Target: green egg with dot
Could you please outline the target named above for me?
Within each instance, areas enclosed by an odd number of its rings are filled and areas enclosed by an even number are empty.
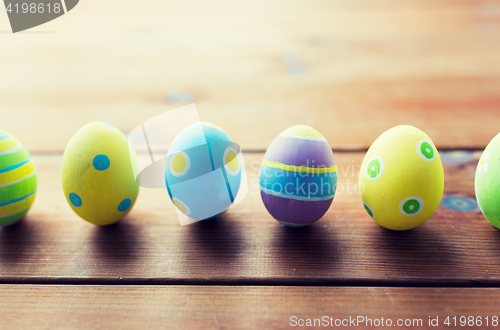
[[[480,159],[476,170],[475,183],[475,191],[478,204],[481,211],[488,221],[500,230],[500,133],[488,144]]]
[[[78,216],[93,224],[103,226],[118,222],[129,213],[136,201],[139,191],[139,186],[136,182],[133,170],[138,168],[137,158],[126,137],[122,132],[113,126],[104,122],[93,122],[86,125],[76,132],[69,142],[65,150],[62,163],[62,183],[64,194],[69,205]]]

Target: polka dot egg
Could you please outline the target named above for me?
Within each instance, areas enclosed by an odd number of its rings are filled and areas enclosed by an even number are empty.
[[[241,160],[238,146],[234,144],[226,132],[219,127],[209,123],[204,122],[192,124],[183,129],[174,139],[168,151],[165,166],[165,179],[168,192],[174,204],[178,210],[191,219],[202,220],[214,218],[228,209],[234,201],[239,191],[241,182]]]
[[[428,136],[420,130],[414,127],[405,125],[395,127],[382,134],[373,144],[368,151],[361,166],[359,180],[362,201],[366,211],[377,223],[386,228],[394,230],[406,230],[414,228],[422,224],[432,216],[441,202],[444,186],[444,175],[443,168],[438,151]]]
[[[483,214],[491,224],[500,229],[500,155],[500,134],[498,134],[489,144],[484,151],[479,161],[476,172],[475,181],[475,191],[478,204]]]
[[[30,155],[26,148],[14,137],[5,131],[0,130],[0,226],[5,226],[13,224],[19,221],[26,215],[34,201],[37,189],[37,173]]]
[[[81,128],[70,140],[63,155],[62,172],[62,183],[65,196],[70,206],[80,217],[89,222],[98,225],[108,225],[119,221],[130,211],[136,200],[139,191],[139,187],[134,178],[133,166],[137,168],[137,161],[135,153],[129,146],[126,136],[118,129],[106,123],[100,122],[93,122]]]
[[[331,205],[336,192],[337,176],[337,169],[331,148],[324,137],[317,131],[309,126],[299,125],[290,128],[281,133],[271,144],[265,154],[260,168],[260,186],[261,196],[268,211],[281,224],[292,227],[301,227],[309,225],[319,220],[327,211]]]

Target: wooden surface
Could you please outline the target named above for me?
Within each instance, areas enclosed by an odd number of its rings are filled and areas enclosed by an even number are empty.
[[[500,233],[478,211],[462,212],[441,207],[428,222],[412,231],[400,233],[383,229],[367,216],[348,182],[356,182],[356,170],[364,154],[359,153],[335,153],[339,169],[339,192],[332,207],[322,220],[307,228],[295,230],[280,225],[267,213],[253,184],[263,153],[251,153],[244,155],[251,187],[247,198],[220,218],[212,221],[181,227],[166,193],[162,190],[142,189],[137,203],[130,215],[116,225],[102,228],[91,225],[78,218],[67,205],[59,182],[61,155],[34,155],[39,173],[39,192],[32,210],[23,222],[0,230],[0,284],[0,307],[5,317],[0,328],[119,328],[220,329],[291,328],[290,316],[304,318],[364,316],[397,319],[438,317],[470,315],[492,318],[497,311],[500,284]],[[473,176],[479,153],[444,153],[446,182],[445,196],[473,197]]]
[[[244,155],[249,179],[249,192],[245,200],[216,220],[181,227],[165,189],[141,189],[138,201],[130,214],[118,224],[107,227],[97,227],[82,220],[72,211],[65,199],[60,182],[60,155],[35,156],[34,160],[38,167],[39,189],[35,203],[26,220],[15,226],[0,230],[0,282],[4,283],[137,284],[213,284],[252,285],[335,285],[500,286],[500,232],[485,219],[478,209],[470,212],[459,212],[440,206],[434,216],[425,224],[409,232],[393,232],[382,228],[366,214],[354,186],[357,182],[357,170],[362,161],[363,153],[337,153],[336,158],[339,169],[339,181],[338,192],[331,208],[320,221],[306,228],[297,230],[282,226],[271,217],[263,205],[257,185],[258,168],[263,154],[256,153]],[[471,154],[469,162],[461,165],[445,165],[445,196],[473,197],[473,179],[477,158]]]
[[[426,132],[441,150],[445,166],[445,197],[475,199],[473,181],[479,153],[500,130],[500,1],[478,0],[316,0],[306,1],[250,0],[170,1],[84,0],[66,16],[26,32],[11,35],[6,15],[0,9],[0,128],[13,134],[30,150],[38,170],[39,190],[34,206],[23,222],[0,230],[0,329],[27,328],[59,328],[280,329],[291,328],[289,317],[295,314],[301,318],[367,316],[390,318],[424,318],[431,316],[494,316],[500,301],[500,233],[476,209],[464,212],[441,205],[430,221],[411,231],[398,233],[382,229],[366,214],[354,187],[364,152],[380,134],[394,125],[412,124]],[[120,224],[102,228],[83,222],[69,207],[62,192],[60,170],[62,151],[75,131],[92,120],[105,120],[127,133],[148,118],[195,101],[201,119],[221,125],[244,150],[249,178],[249,193],[246,199],[218,219],[181,228],[165,190],[142,189],[133,211]],[[256,179],[260,162],[268,145],[282,130],[297,124],[311,125],[322,133],[336,152],[340,184],[334,204],[322,220],[307,228],[292,231],[273,220],[261,202]]]
[[[278,329],[301,328],[291,326],[294,315],[299,319],[321,319],[325,316],[334,320],[343,320],[360,316],[373,320],[384,318],[385,323],[389,318],[395,326],[398,320],[408,321],[416,326],[403,327],[409,329],[418,329],[419,319],[427,329],[429,317],[439,319],[440,328],[455,328],[443,326],[447,316],[483,316],[483,329],[498,329],[498,325],[486,327],[484,316],[500,315],[497,304],[500,289],[373,288],[289,287],[182,286],[66,286],[0,285],[0,306],[3,315],[1,327],[10,328],[37,329],[45,328],[50,329],[69,328],[80,329],[97,328],[116,329],[250,329]],[[38,301],[38,305],[33,309],[33,300]],[[355,328],[354,325],[336,328]],[[357,328],[364,328],[364,322]],[[33,319],[39,320],[35,326]]]

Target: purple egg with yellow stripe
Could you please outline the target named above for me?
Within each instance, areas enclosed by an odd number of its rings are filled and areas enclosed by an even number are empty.
[[[5,226],[13,224],[22,219],[28,212],[35,198],[37,187],[37,181],[36,170],[30,155],[26,148],[14,137],[5,131],[0,130],[0,226]]]
[[[290,128],[281,133],[271,144],[267,150],[261,165],[260,174],[260,188],[263,201],[270,214],[283,225],[294,227],[301,227],[309,225],[317,221],[327,212],[335,196],[337,181],[337,170],[332,150],[324,137],[317,131],[309,126],[299,125]]]

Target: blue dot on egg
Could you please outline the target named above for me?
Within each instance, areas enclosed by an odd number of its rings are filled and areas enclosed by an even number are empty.
[[[69,196],[70,202],[76,207],[81,207],[82,205],[82,201],[80,197],[75,193],[70,193]]]
[[[103,171],[108,169],[110,165],[110,161],[108,157],[106,155],[100,154],[101,155],[96,155],[93,160],[93,165],[95,169],[99,171]]]
[[[478,207],[477,203],[473,200],[471,199],[458,196],[450,196],[443,198],[443,199],[441,203],[446,208],[458,211],[464,212],[468,212],[476,210]]]
[[[123,212],[127,211],[130,208],[131,204],[131,200],[127,198],[128,199],[125,199],[120,203],[118,207],[118,211]]]

